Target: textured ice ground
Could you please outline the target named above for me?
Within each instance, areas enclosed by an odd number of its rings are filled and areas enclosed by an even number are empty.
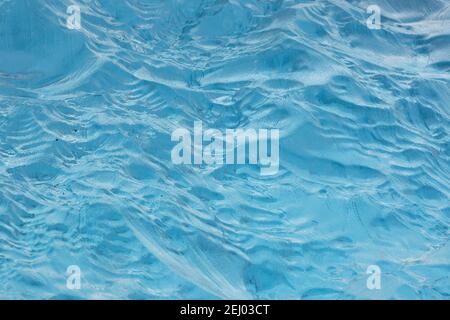
[[[76,2],[57,0],[0,0],[0,298],[124,298],[128,299],[203,298],[280,298],[306,299],[417,298],[448,299],[450,294],[450,137],[450,4],[449,0],[298,1],[176,0],[162,1],[140,0],[80,0],[82,30],[66,29],[66,8]],[[258,167],[229,165],[220,167],[174,166],[170,160],[170,133],[177,127],[191,127],[196,119],[213,128],[280,128],[280,171],[276,176],[260,177]],[[82,289],[75,291],[66,288],[66,267],[77,264],[82,270]],[[366,267],[375,264],[382,269],[381,291],[366,289]],[[381,6],[382,30],[369,30],[365,24],[370,3]]]

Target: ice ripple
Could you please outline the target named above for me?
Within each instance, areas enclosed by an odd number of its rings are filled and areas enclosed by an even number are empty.
[[[116,298],[139,299],[190,298],[274,298],[305,299],[328,298],[448,298],[450,291],[449,273],[450,155],[450,108],[449,47],[450,5],[443,0],[375,0],[382,9],[383,30],[374,31],[365,27],[367,1],[233,1],[127,0],[119,2],[81,0],[82,30],[68,30],[65,26],[66,8],[73,2],[64,0],[0,1],[0,298]],[[277,176],[263,178],[255,168],[244,166],[205,168],[172,165],[170,133],[177,127],[191,127],[196,119],[213,128],[281,128],[281,168]],[[83,289],[74,293],[65,287],[67,265],[78,264],[83,272]],[[377,292],[366,290],[366,268],[375,263],[383,270],[383,290]]]

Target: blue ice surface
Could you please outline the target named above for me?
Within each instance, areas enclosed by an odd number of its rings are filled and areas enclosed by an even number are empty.
[[[262,299],[450,299],[450,253],[449,236],[450,208],[450,1],[446,0],[301,1],[263,0],[122,0],[0,0],[0,299],[182,299],[237,298]],[[280,169],[276,175],[262,177],[256,165],[173,165],[171,131],[181,127],[192,128],[195,120],[210,128],[278,128],[280,132]],[[366,23],[370,3],[381,7],[381,29],[369,29]],[[74,291],[66,285],[68,265],[80,266],[81,288]],[[67,28],[67,8],[75,3],[80,6],[80,30]],[[367,269],[371,264],[381,268],[380,289],[369,290]]]

